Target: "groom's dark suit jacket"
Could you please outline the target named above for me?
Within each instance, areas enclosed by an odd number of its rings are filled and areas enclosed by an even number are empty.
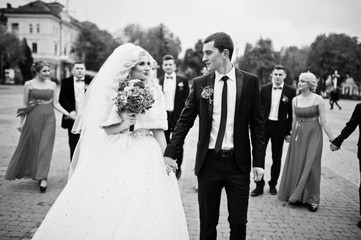
[[[292,128],[292,99],[295,97],[296,93],[295,89],[285,84],[284,84],[279,105],[278,114],[278,122],[277,124],[279,133],[283,136],[289,135]],[[273,84],[267,84],[261,88],[261,99],[263,110],[263,115],[265,123],[268,119],[270,113],[272,100],[272,92]]]
[[[67,110],[68,112],[75,111],[76,107],[75,103],[74,82],[74,77],[72,76],[62,80],[61,85],[62,83],[61,88],[59,96],[59,102],[63,108]],[[74,120],[67,118],[63,115],[62,120],[61,127],[64,128],[72,128],[74,123]],[[84,81],[85,85],[89,85],[92,79],[92,77],[86,75],[84,79]]]
[[[251,167],[251,151],[249,133],[251,134],[252,143],[253,167],[259,167],[264,168],[265,149],[264,144],[264,123],[261,108],[260,89],[258,80],[255,75],[236,69],[236,84],[237,88],[234,127],[234,155],[238,166],[243,174],[249,174]],[[193,125],[195,118],[199,115],[199,131],[195,167],[195,173],[197,176],[206,159],[210,139],[210,135],[212,123],[213,105],[213,101],[209,101],[208,99],[202,98],[201,94],[204,87],[209,86],[214,89],[215,73],[211,73],[194,79],[190,93],[185,106],[178,121],[170,143],[166,149],[164,156],[170,157],[174,159],[179,148],[182,147],[184,140],[189,130]]]

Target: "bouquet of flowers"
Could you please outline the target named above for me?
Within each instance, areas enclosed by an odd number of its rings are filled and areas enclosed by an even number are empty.
[[[118,109],[118,114],[121,115],[121,113],[126,111],[130,113],[139,114],[144,114],[146,110],[150,109],[155,101],[153,93],[149,87],[142,81],[137,79],[133,80],[129,80],[125,80],[120,82],[118,86],[117,95],[114,100],[116,105]],[[130,131],[134,131],[134,125],[130,126]]]

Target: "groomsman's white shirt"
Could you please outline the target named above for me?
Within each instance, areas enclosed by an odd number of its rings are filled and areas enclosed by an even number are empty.
[[[231,70],[226,74],[229,78],[227,81],[227,115],[226,128],[224,137],[221,149],[224,150],[229,150],[234,148],[233,140],[234,118],[235,114],[236,94],[237,89],[236,84],[236,75],[234,65]],[[214,149],[218,132],[220,126],[221,112],[222,91],[223,89],[224,81],[220,79],[225,75],[215,72],[215,80],[214,93],[213,100],[214,98],[213,107],[213,111],[212,126],[209,145],[209,149]]]
[[[171,75],[169,75],[165,74],[164,79],[163,90],[165,98],[166,107],[166,111],[173,112],[174,110],[174,103],[176,87],[176,75],[174,71]],[[168,80],[167,78],[168,76]],[[172,78],[169,78],[170,77]]]
[[[80,108],[81,104],[81,102],[85,94],[85,85],[84,78],[80,80],[83,80],[81,81],[75,81],[78,79],[74,77],[74,90],[75,98],[76,112],[78,112]]]
[[[281,89],[274,89],[275,85],[272,86],[272,91],[271,106],[269,116],[268,118],[269,120],[278,121],[278,114],[280,101],[282,93],[282,89],[283,89],[284,85],[285,84],[281,84],[283,85],[277,86],[283,88]]]

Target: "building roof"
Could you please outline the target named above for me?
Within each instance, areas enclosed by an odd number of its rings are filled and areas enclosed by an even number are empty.
[[[60,14],[60,13],[64,7],[64,6],[59,3],[55,2],[51,3],[46,3],[42,1],[38,0],[38,1],[31,2],[25,5],[21,6],[17,8],[11,8],[11,5],[8,5],[8,8],[5,9],[5,13],[8,14],[49,14],[61,19]]]
[[[7,8],[1,9],[3,11],[0,11],[6,15],[11,14],[24,14],[45,15],[51,15],[59,19],[62,19],[62,13],[64,6],[61,4],[57,2],[46,3],[42,1],[38,0],[37,0],[24,5],[20,6],[17,8],[13,8],[12,9],[11,4],[7,4]],[[81,24],[79,21],[72,17],[67,14],[69,16],[71,24],[72,24],[80,28],[81,28]]]

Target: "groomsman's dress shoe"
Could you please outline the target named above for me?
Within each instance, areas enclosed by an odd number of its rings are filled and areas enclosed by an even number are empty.
[[[277,189],[274,187],[270,187],[270,190],[269,191],[271,195],[276,195],[277,193]]]
[[[263,188],[258,188],[254,189],[251,193],[251,196],[254,197],[258,196],[262,194],[263,194]]]
[[[358,223],[358,227],[361,228],[361,218]]]
[[[182,172],[180,168],[177,169],[175,174],[177,179],[179,179],[181,175]]]

